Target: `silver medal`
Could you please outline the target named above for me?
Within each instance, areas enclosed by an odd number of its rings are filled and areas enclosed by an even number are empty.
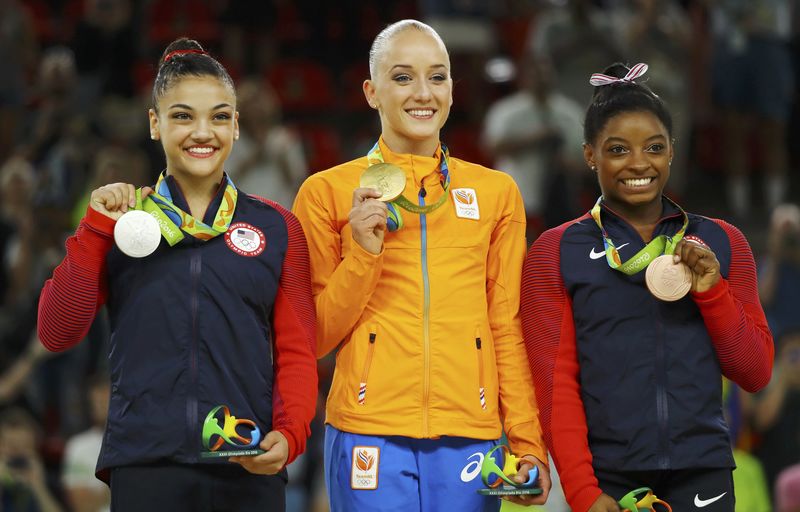
[[[160,244],[161,234],[159,225],[155,218],[147,212],[140,210],[130,210],[117,220],[114,230],[115,243],[122,252],[128,256],[138,258],[146,257],[154,252]]]

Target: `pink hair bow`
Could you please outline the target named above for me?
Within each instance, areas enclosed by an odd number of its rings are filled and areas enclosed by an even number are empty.
[[[645,74],[648,68],[648,65],[644,63],[635,64],[624,77],[620,78],[600,73],[595,73],[591,75],[590,84],[594,86],[603,86],[618,82],[632,82],[637,78]]]

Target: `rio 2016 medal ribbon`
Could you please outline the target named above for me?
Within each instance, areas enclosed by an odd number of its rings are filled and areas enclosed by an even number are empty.
[[[385,163],[377,163],[368,167],[362,174],[360,178],[360,187],[377,189],[382,195],[379,200],[385,202],[389,202],[397,198],[404,190],[406,183],[406,179],[405,174],[402,169],[394,165]]]
[[[642,511],[653,512],[672,512],[671,505],[655,496],[650,488],[644,487],[633,490],[628,493],[617,502],[623,512],[638,512]],[[657,511],[654,506],[657,504],[661,506]]]
[[[534,466],[529,470],[527,482],[521,483],[516,482],[511,478],[516,475],[522,461],[511,453],[507,446],[502,444],[494,447],[484,456],[481,466],[481,474],[483,483],[487,488],[476,491],[482,495],[504,496],[509,495],[535,495],[543,493],[543,488],[537,487],[539,472],[538,467]],[[499,461],[495,458],[495,454],[498,450],[501,457]]]
[[[222,457],[259,455],[265,452],[258,447],[262,436],[260,430],[254,421],[247,419],[238,419],[230,414],[229,408],[224,405],[217,405],[207,415],[202,426],[202,442],[203,450],[200,457],[207,458],[218,458]],[[248,432],[240,432],[242,424]],[[220,450],[225,444],[231,449]],[[223,422],[220,427],[220,418]]]
[[[672,255],[661,255],[650,263],[647,268],[645,278],[647,286],[651,293],[657,298],[664,301],[675,301],[680,299],[686,295],[691,288],[692,282],[692,277],[691,270],[682,262],[674,263]]]
[[[114,228],[114,240],[119,249],[128,256],[138,258],[146,257],[154,252],[160,244],[161,232],[158,222],[151,214],[141,210],[129,210],[118,219]]]

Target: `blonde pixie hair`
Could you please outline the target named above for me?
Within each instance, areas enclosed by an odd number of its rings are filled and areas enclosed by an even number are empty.
[[[412,28],[429,34],[440,43],[447,54],[447,49],[443,41],[437,32],[430,26],[417,20],[411,19],[405,19],[389,25],[378,34],[374,40],[370,49],[369,56],[369,62],[370,78],[374,80],[377,75],[377,67],[380,60],[382,58],[391,39],[398,34]]]

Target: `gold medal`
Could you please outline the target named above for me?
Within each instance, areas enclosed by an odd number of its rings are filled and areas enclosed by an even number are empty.
[[[382,193],[379,201],[389,202],[400,196],[404,189],[406,184],[406,177],[404,171],[399,167],[395,165],[384,163],[378,163],[370,166],[363,172],[360,178],[360,187],[376,189]]]
[[[647,286],[651,293],[657,298],[664,301],[675,301],[680,299],[686,295],[691,288],[692,282],[692,274],[690,269],[682,262],[674,263],[673,259],[673,255],[663,255],[658,257],[649,264],[647,268],[645,278]]]

